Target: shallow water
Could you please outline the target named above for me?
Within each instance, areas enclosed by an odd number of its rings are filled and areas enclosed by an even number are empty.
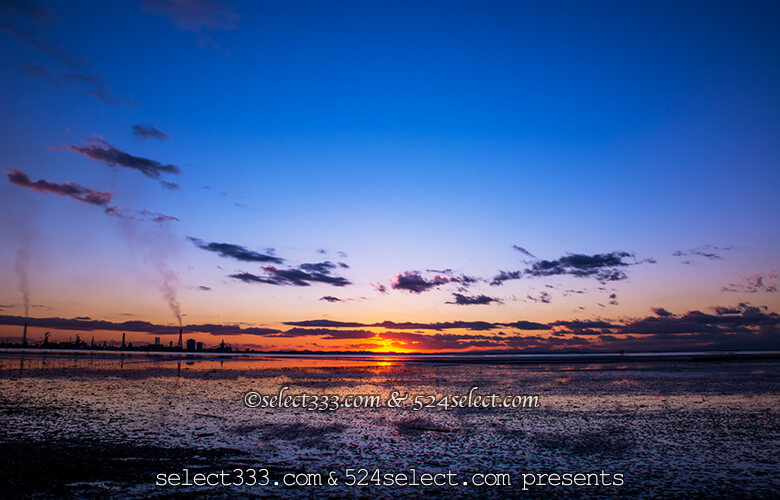
[[[255,495],[263,497],[338,496],[390,497],[421,493],[436,496],[618,497],[711,496],[771,498],[780,492],[780,360],[704,362],[678,361],[504,365],[323,358],[188,358],[79,354],[4,354],[0,355],[0,438],[3,448],[2,479],[14,494],[33,493],[56,496],[116,495],[138,497],[187,493],[220,497]],[[247,467],[267,468],[273,480],[288,472],[342,472],[348,467],[399,473],[415,467],[420,473],[452,470],[462,478],[476,472],[509,473],[512,485],[488,487],[357,486],[263,487],[155,487],[156,473],[180,471],[181,466],[204,472]],[[319,412],[302,409],[249,409],[243,405],[243,394],[251,390],[272,395],[285,385],[291,393],[336,394],[381,394],[385,401],[393,390],[415,394],[466,394],[476,385],[481,393],[540,395],[539,408],[511,409],[461,408],[457,409],[365,408]],[[598,473],[624,474],[624,486],[523,487],[522,473]],[[50,461],[36,470],[41,459]]]

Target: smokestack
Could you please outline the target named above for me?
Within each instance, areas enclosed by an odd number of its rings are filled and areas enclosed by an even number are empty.
[[[25,346],[27,345],[27,322],[25,322],[24,325],[23,332],[22,345]]]
[[[122,341],[121,348],[123,348],[124,350],[125,346],[125,333],[124,331],[122,337]]]
[[[183,348],[182,333],[182,328],[180,328],[179,331],[178,345],[178,349],[181,350]]]

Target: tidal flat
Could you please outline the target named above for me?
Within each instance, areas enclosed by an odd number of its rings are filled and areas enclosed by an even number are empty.
[[[349,359],[334,357],[196,357],[47,353],[1,353],[0,358],[0,484],[5,497],[84,497],[165,498],[175,496],[290,498],[389,498],[404,495],[550,498],[655,497],[699,498],[704,497],[776,498],[780,491],[780,362],[776,359],[705,361],[660,360],[599,363],[430,363],[379,358]],[[246,408],[242,397],[248,390],[270,395],[287,386],[292,394],[380,394],[385,402],[393,391],[412,394],[463,395],[476,386],[480,393],[540,395],[539,408],[426,408],[413,412],[411,403],[400,408],[343,408],[333,411],[312,411],[300,408]],[[289,473],[337,473],[343,479],[336,485],[290,486],[155,486],[157,474],[179,472],[186,467],[191,473],[252,468],[266,470],[272,483]],[[396,474],[414,469],[420,473],[455,472],[461,480],[475,473],[507,473],[512,483],[499,486],[453,486],[345,485],[344,472],[348,468]],[[601,473],[623,474],[623,486],[523,486],[523,474]]]

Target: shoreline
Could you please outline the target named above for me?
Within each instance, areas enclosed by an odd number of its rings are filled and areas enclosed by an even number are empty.
[[[388,353],[324,353],[254,352],[175,352],[72,349],[11,348],[0,348],[0,356],[9,354],[19,357],[26,355],[40,356],[53,355],[62,355],[70,357],[150,357],[172,360],[218,359],[223,360],[261,361],[271,359],[318,359],[402,363],[467,364],[518,364],[593,363],[646,362],[680,361],[687,362],[714,362],[780,359],[780,350],[752,351],[629,352],[619,353],[510,353],[504,354],[448,353],[428,353],[410,354]]]

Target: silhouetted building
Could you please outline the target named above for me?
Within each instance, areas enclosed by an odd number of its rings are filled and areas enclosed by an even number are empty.
[[[195,351],[196,345],[196,343],[194,339],[188,339],[186,343],[187,352],[188,351]]]
[[[197,342],[196,346],[196,350],[198,351],[202,351],[204,347],[204,346],[203,342]]]
[[[159,346],[161,343],[161,339],[158,335],[154,340],[154,344],[155,346]]]

